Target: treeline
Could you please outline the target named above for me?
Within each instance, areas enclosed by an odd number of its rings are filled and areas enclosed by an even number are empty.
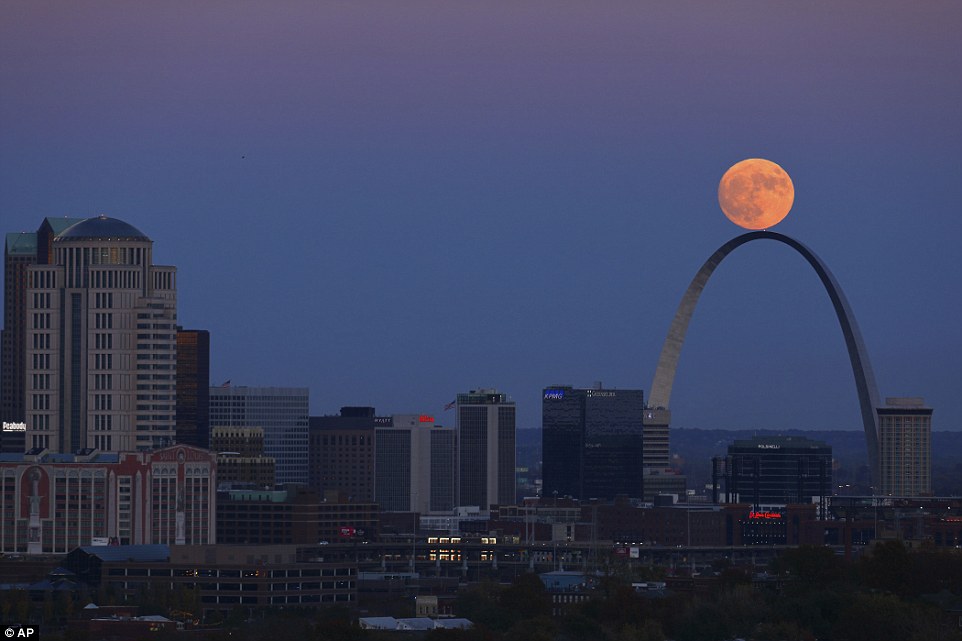
[[[676,593],[655,597],[633,591],[631,581],[656,579],[649,568],[633,575],[627,566],[612,566],[584,603],[568,604],[563,617],[552,616],[552,599],[535,573],[521,575],[510,585],[481,583],[458,594],[455,613],[476,623],[471,630],[438,630],[417,634],[362,630],[353,621],[354,613],[344,608],[239,610],[217,627],[192,635],[210,640],[294,639],[298,641],[399,641],[412,638],[434,641],[725,641],[738,638],[754,641],[962,641],[962,632],[958,626],[962,605],[962,553],[931,549],[910,552],[899,541],[882,543],[851,564],[828,548],[808,546],[788,550],[778,557],[763,576],[755,576],[720,559],[710,580],[701,582],[711,588],[696,595]],[[151,633],[152,641],[164,641],[177,636]],[[186,600],[189,595],[168,595],[167,602]],[[160,595],[147,595],[157,604],[165,599]]]
[[[523,576],[510,587],[478,586],[459,597],[459,613],[477,622],[477,629],[464,632],[435,632],[425,638],[434,641],[624,641],[724,641],[739,638],[755,641],[935,641],[962,641],[957,625],[959,614],[947,614],[936,603],[962,602],[962,555],[931,550],[909,553],[900,542],[883,543],[856,563],[848,563],[825,547],[803,547],[787,551],[771,565],[767,579],[759,583],[741,569],[720,567],[712,594],[696,596],[677,594],[655,599],[635,593],[625,578],[607,577],[593,599],[572,608],[564,618],[550,617],[550,598],[534,575]]]

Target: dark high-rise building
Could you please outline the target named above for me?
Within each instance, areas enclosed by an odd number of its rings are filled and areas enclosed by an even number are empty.
[[[293,483],[308,483],[308,434],[309,390],[305,388],[293,388],[230,386],[228,387],[210,387],[210,427],[261,427],[264,434],[265,454],[275,460],[276,482],[280,484]]]
[[[542,461],[543,496],[569,496],[583,500],[594,498],[611,500],[618,494],[640,499],[643,495],[643,431],[644,403],[642,390],[577,389],[567,386],[555,386],[543,389]]]
[[[486,511],[493,504],[510,505],[516,503],[515,488],[515,449],[516,409],[514,401],[508,400],[506,395],[491,389],[480,389],[457,395],[458,443],[458,506],[477,506]]]
[[[341,407],[340,415],[309,417],[308,470],[308,484],[323,496],[330,491],[355,502],[374,503],[374,431],[376,421],[391,420],[376,418],[374,407]]]
[[[176,436],[177,442],[204,448],[208,448],[210,444],[209,413],[209,393],[210,339],[208,330],[186,330],[178,327],[176,338],[177,353],[176,408]]]
[[[264,430],[258,427],[215,427],[211,432],[209,449],[217,455],[217,473],[218,487],[253,486],[270,489],[275,486],[275,459],[264,454]]]
[[[751,503],[757,510],[760,505],[784,505],[792,503],[810,503],[820,501],[832,494],[832,448],[825,443],[795,436],[777,436],[773,437],[757,437],[747,440],[737,440],[728,447],[728,455],[723,466],[718,458],[714,461],[715,477],[719,476],[718,467],[725,467],[721,474],[726,481],[726,502]]]
[[[61,232],[84,219],[76,218],[45,218],[37,232],[15,232],[6,234],[4,252],[4,322],[0,337],[0,421],[17,424],[26,422],[26,342],[27,320],[26,312],[27,272],[28,267],[35,264],[50,264],[53,260],[52,239]]]

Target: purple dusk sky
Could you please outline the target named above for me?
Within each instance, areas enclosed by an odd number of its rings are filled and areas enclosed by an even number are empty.
[[[541,387],[557,383],[649,389],[664,335],[687,284],[707,256],[741,231],[726,220],[716,201],[717,183],[727,167],[747,157],[767,157],[783,166],[796,184],[795,208],[776,229],[807,244],[830,266],[858,317],[882,396],[921,395],[935,408],[934,429],[962,429],[962,46],[962,2],[899,2],[356,2],[29,2],[0,4],[0,231],[35,231],[44,216],[116,216],[152,237],[156,262],[178,266],[179,322],[212,331],[212,383],[310,387],[312,413],[335,413],[341,405],[374,405],[380,413],[424,412],[452,425],[442,408],[458,391],[494,386],[518,401],[520,427],[540,426]],[[718,269],[702,299],[689,331],[671,401],[675,427],[861,429],[855,387],[839,328],[827,296],[804,259],[778,243],[757,242],[738,250]]]

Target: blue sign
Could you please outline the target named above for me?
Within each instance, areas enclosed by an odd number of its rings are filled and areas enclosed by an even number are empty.
[[[564,390],[560,389],[546,389],[544,392],[544,400],[560,400],[564,398]]]

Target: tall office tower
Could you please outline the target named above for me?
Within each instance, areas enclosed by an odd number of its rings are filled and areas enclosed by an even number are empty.
[[[41,262],[27,267],[25,400],[27,404],[27,447],[66,453],[88,448],[110,451],[150,450],[175,442],[176,359],[176,268],[152,265],[152,241],[139,230],[121,220],[100,216],[79,222],[58,233],[38,234],[38,258],[53,258],[47,265]]]
[[[456,430],[435,424],[432,415],[393,415],[389,424],[383,421],[375,428],[375,499],[382,511],[449,512],[455,507],[455,478],[457,454]]]
[[[880,494],[896,496],[919,496],[931,493],[931,430],[932,408],[926,407],[922,398],[912,397],[888,397],[886,401],[886,407],[878,408],[881,482]]]
[[[261,427],[264,431],[265,454],[275,460],[277,484],[294,483],[308,483],[308,429],[309,393],[307,388],[239,387],[210,387],[210,421],[211,429],[219,427]]]
[[[643,418],[645,409],[642,390],[609,390],[599,387],[592,389],[576,389],[569,386],[556,386],[543,389],[542,460],[543,496],[569,496],[583,500],[594,498],[610,500],[620,494],[635,498],[643,497]]]
[[[272,489],[275,484],[275,459],[264,454],[264,430],[258,427],[215,427],[210,434],[210,450],[216,454],[218,489],[225,484],[229,487],[238,485],[255,486],[260,489]]]
[[[516,409],[514,401],[508,400],[506,395],[491,389],[482,389],[457,394],[458,484],[458,506],[477,506],[486,511],[492,504],[511,505],[516,503],[515,488],[515,453]]]
[[[209,387],[210,339],[208,330],[186,330],[178,327],[176,337],[177,353],[176,434],[177,442],[207,449],[210,445],[209,414]]]
[[[351,502],[374,503],[374,432],[377,421],[389,422],[391,418],[375,417],[374,407],[341,407],[340,415],[309,417],[309,485],[323,497],[327,492],[334,492]]]
[[[723,466],[720,459],[713,459],[713,478],[723,477],[726,482],[726,503],[750,503],[757,509],[762,505],[785,505],[791,503],[803,503],[822,502],[832,494],[832,450],[830,446],[822,442],[794,436],[769,436],[736,441],[728,447],[728,455]]]
[[[79,218],[45,218],[37,232],[15,232],[6,234],[4,257],[4,324],[0,336],[0,421],[19,424],[26,422],[25,387],[26,359],[26,308],[27,270],[30,265],[51,263],[52,238],[70,226],[83,220]]]

